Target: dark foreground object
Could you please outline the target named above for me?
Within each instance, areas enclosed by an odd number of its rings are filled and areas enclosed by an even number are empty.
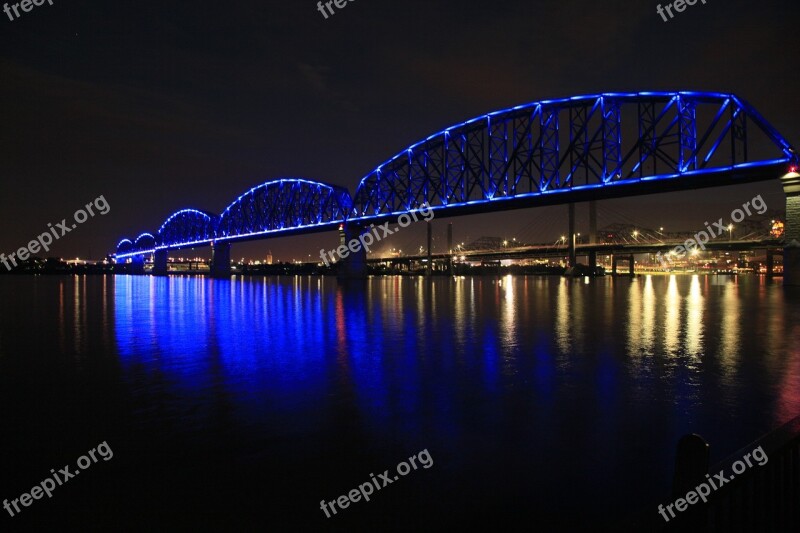
[[[752,532],[787,533],[800,531],[800,416],[780,428],[736,452],[712,467],[708,467],[709,447],[699,435],[686,435],[679,441],[676,456],[676,468],[671,499],[663,501],[664,506],[686,497],[687,493],[702,483],[710,484],[709,478],[719,484],[715,476],[721,473],[728,480],[709,495],[706,503],[699,501],[667,522],[659,515],[655,505],[651,510],[644,511],[638,520],[622,526],[624,531],[647,531],[675,533],[723,533]],[[735,463],[744,464],[743,458],[759,448],[768,459],[763,465],[755,464],[738,473]]]

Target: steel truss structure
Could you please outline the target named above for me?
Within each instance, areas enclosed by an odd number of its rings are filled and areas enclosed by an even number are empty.
[[[330,225],[342,224],[352,212],[352,202],[349,192],[344,188],[304,179],[280,179],[263,183],[240,196],[218,216],[211,213],[194,209],[183,209],[169,216],[161,226],[156,237],[148,233],[142,235],[133,242],[125,238],[118,244],[115,256],[122,259],[152,253],[157,250],[165,250],[207,245],[216,241],[238,241],[259,238],[272,233],[290,230],[317,229],[330,229]]]
[[[748,103],[732,94],[700,92],[641,92],[637,93],[608,93],[536,102],[488,114],[445,129],[408,148],[376,168],[361,180],[352,199],[346,188],[304,179],[279,179],[263,183],[241,195],[218,216],[191,208],[176,212],[165,221],[155,236],[143,233],[134,242],[124,238],[117,246],[117,260],[161,250],[262,238],[283,234],[329,230],[346,222],[364,225],[382,218],[399,215],[427,204],[441,216],[449,216],[730,184],[776,178],[798,165],[798,155],[788,142]]]
[[[240,240],[286,230],[296,230],[323,225],[341,224],[352,211],[352,203],[349,192],[345,188],[302,179],[282,179],[265,183],[248,191],[226,208],[219,218],[216,229],[216,240]]]
[[[210,213],[193,209],[183,209],[171,215],[161,226],[158,233],[156,248],[167,248],[206,243],[214,239],[217,217]]]
[[[439,132],[403,151],[374,170],[361,181],[354,196],[356,219],[401,213],[425,203],[453,215],[502,209],[497,200],[523,199],[590,188],[612,190],[616,185],[684,177],[703,179],[714,173],[727,172],[729,182],[757,167],[784,166],[798,157],[787,141],[749,104],[731,94],[686,92],[644,93],[604,94],[538,102],[482,116]],[[768,158],[748,159],[753,128],[776,153]],[[548,203],[569,203],[569,194]],[[665,181],[662,190],[671,190]]]

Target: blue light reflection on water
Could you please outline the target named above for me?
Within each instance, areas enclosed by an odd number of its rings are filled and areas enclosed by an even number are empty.
[[[475,473],[476,480],[463,482],[465,492],[492,482],[490,469],[511,473],[502,481],[512,488],[523,482],[525,472],[576,487],[589,478],[617,479],[615,489],[647,486],[655,494],[653,478],[668,484],[674,441],[683,433],[697,431],[720,444],[714,452],[725,455],[800,410],[800,392],[791,388],[800,375],[799,354],[791,341],[793,327],[778,316],[790,309],[777,288],[752,280],[713,286],[703,277],[645,277],[634,280],[598,280],[590,284],[557,278],[475,278],[453,279],[377,278],[356,286],[341,286],[333,279],[309,277],[257,278],[225,281],[175,276],[169,279],[120,277],[114,283],[116,345],[129,386],[144,397],[165,393],[167,399],[144,415],[180,419],[177,430],[212,433],[235,429],[250,436],[328,437],[337,433],[358,435],[372,448],[431,446],[447,458],[440,472],[461,478],[465,469]],[[638,454],[651,471],[631,467],[630,454]],[[755,330],[741,308],[758,309]],[[586,487],[585,499],[603,498]],[[558,466],[565,460],[572,462],[568,473]]]

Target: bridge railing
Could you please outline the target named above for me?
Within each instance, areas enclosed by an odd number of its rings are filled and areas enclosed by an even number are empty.
[[[709,503],[705,522],[700,524],[696,531],[709,532],[754,532],[758,531],[779,532],[800,531],[800,416],[755,443],[737,452],[711,470],[712,474],[721,471],[732,472],[732,465],[746,454],[761,446],[769,460],[766,464],[746,470],[743,474],[738,475],[714,494]]]
[[[729,481],[709,494],[707,504],[699,501],[667,522],[659,514],[655,505],[622,526],[624,531],[677,533],[800,532],[800,416],[742,449],[710,468],[707,461],[708,445],[696,435],[684,437],[678,447],[673,495],[667,500],[661,502],[664,506],[687,494],[689,490],[708,480],[707,473],[713,481],[715,474],[722,472]],[[761,467],[759,462],[740,473],[732,474],[735,470],[733,465],[760,447],[768,459]],[[705,453],[698,449],[698,440],[706,447]],[[695,444],[686,446],[687,442]]]

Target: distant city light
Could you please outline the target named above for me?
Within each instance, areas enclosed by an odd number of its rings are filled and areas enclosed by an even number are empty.
[[[779,220],[773,220],[771,229],[770,234],[773,238],[779,238],[783,237],[785,229],[784,222]]]

